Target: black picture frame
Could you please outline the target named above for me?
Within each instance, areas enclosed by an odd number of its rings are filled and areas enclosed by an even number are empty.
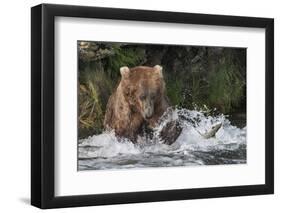
[[[114,204],[148,202],[176,200],[204,198],[215,198],[220,197],[270,194],[274,193],[274,20],[270,18],[264,18],[202,14],[154,11],[94,7],[42,4],[31,8],[31,124],[31,204],[37,207],[45,209],[52,208]],[[265,133],[265,184],[260,185],[230,186],[209,188],[187,189],[122,193],[63,196],[56,197],[54,194],[55,184],[54,156],[55,144],[54,136],[55,128],[55,114],[54,55],[54,21],[57,16],[69,17],[92,18],[154,22],[174,23],[208,25],[245,27],[254,28],[264,28],[266,33],[265,64],[266,105],[265,118],[266,124]]]

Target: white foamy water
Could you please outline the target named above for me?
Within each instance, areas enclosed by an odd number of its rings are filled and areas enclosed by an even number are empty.
[[[223,115],[215,116],[205,116],[203,112],[193,110],[181,109],[173,109],[171,108],[163,115],[154,131],[152,138],[144,137],[138,137],[138,144],[134,144],[127,139],[116,139],[114,132],[105,132],[99,135],[95,135],[86,139],[79,140],[78,150],[79,148],[78,170],[85,170],[133,168],[156,167],[185,166],[196,165],[209,165],[246,163],[246,127],[241,129],[232,125],[228,119]],[[166,123],[173,120],[178,121],[183,129],[181,134],[173,145],[163,144],[158,135]],[[204,134],[206,131],[210,131],[211,127],[222,122],[222,126],[218,131],[215,137],[206,139],[198,133]]]

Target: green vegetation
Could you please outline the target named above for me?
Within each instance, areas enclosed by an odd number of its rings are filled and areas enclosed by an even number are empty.
[[[120,67],[125,66],[132,67],[137,65],[135,64],[142,64],[144,56],[144,51],[143,49],[138,47],[132,48],[123,47],[118,45],[113,45],[113,54],[103,61],[108,74],[113,78],[115,78],[119,76],[119,71]]]
[[[221,64],[217,65],[217,71],[210,74],[210,78],[209,95],[208,103],[210,106],[214,106],[218,108],[223,112],[229,112],[239,105],[242,100],[245,87],[246,86],[242,76],[239,71],[238,67],[234,64],[229,59]]]
[[[195,107],[200,108],[216,109],[221,113],[246,112],[246,49],[238,48],[196,47],[182,46],[144,45],[117,43],[78,42],[79,61],[79,138],[83,138],[95,134],[101,133],[103,129],[103,120],[107,102],[109,97],[117,86],[120,79],[119,68],[123,66],[133,67],[141,65],[152,66],[159,64],[163,67],[167,91],[171,104],[190,109]]]

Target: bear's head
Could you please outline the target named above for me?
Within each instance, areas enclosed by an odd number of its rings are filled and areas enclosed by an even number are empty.
[[[155,112],[156,108],[155,106],[159,105],[164,97],[165,87],[165,83],[163,77],[162,70],[162,66],[157,65],[153,67],[140,66],[132,68],[124,67],[120,67],[121,79],[121,86],[123,94],[132,111],[140,113],[144,119],[150,119]]]

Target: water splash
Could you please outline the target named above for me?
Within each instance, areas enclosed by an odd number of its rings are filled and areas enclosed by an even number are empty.
[[[228,119],[222,114],[215,116],[211,116],[202,111],[191,110],[175,108],[169,108],[159,121],[159,124],[155,127],[153,137],[149,138],[144,136],[138,138],[138,143],[134,144],[127,139],[118,140],[113,131],[104,133],[80,140],[78,145],[79,153],[78,166],[79,170],[106,169],[134,168],[155,167],[183,166],[198,165],[206,165],[229,164],[246,163],[246,127],[241,129],[232,125]],[[183,129],[181,134],[173,145],[164,145],[158,136],[162,129],[168,122],[176,120],[179,122]],[[215,137],[206,139],[199,134],[210,130],[212,126],[222,122],[222,126],[218,131]]]

